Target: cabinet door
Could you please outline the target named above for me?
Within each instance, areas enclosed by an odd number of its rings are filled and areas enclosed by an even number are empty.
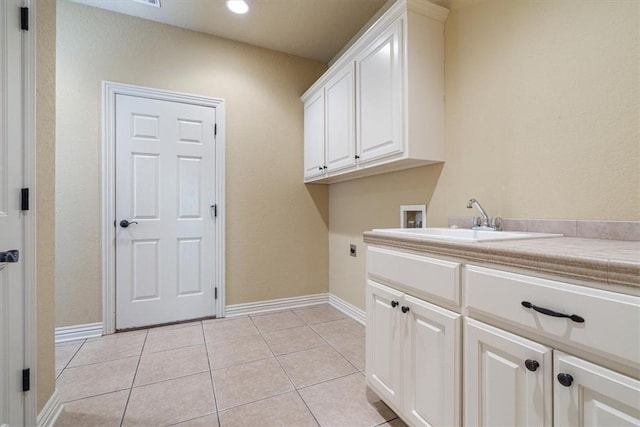
[[[409,296],[405,296],[404,310],[406,311],[408,336],[404,347],[403,380],[403,412],[409,424],[417,426],[449,426],[460,425],[460,357],[461,347],[460,343],[461,315]]]
[[[556,426],[614,426],[619,427],[630,426],[640,426],[640,381],[631,378],[558,351],[554,351],[554,418]]]
[[[361,163],[402,152],[403,151],[402,132],[403,102],[402,67],[402,21],[400,18],[383,33],[356,59],[357,108],[358,144],[358,152]]]
[[[399,406],[400,381],[401,363],[401,347],[403,338],[404,324],[400,309],[403,299],[403,293],[369,280],[367,288],[367,304],[366,311],[367,315],[366,336],[366,375],[369,384],[380,396],[392,405]]]
[[[304,178],[308,179],[325,175],[325,142],[324,101],[324,90],[320,90],[317,94],[307,101],[304,106]]]
[[[325,85],[326,109],[326,132],[327,164],[329,173],[355,166],[356,162],[355,155],[355,122],[354,95],[354,64],[350,63]]]
[[[552,426],[552,352],[550,348],[510,333],[470,319],[465,319],[464,341],[465,345],[464,378],[464,425],[469,426]]]

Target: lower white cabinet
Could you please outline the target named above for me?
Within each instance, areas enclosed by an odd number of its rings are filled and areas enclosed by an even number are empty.
[[[367,322],[366,373],[368,385],[410,426],[480,426],[487,427],[522,426],[559,427],[640,426],[640,296],[600,289],[522,273],[465,264],[463,260],[440,259],[411,251],[371,246],[367,252]]]
[[[367,379],[370,386],[409,424],[419,426],[447,426],[460,425],[460,345],[461,315],[370,280],[367,287]]]
[[[466,318],[464,333],[464,425],[489,427],[500,426],[552,426],[552,349],[522,337],[476,321]]]
[[[464,371],[464,426],[565,426],[569,427],[596,426],[624,427],[640,426],[640,381],[508,332],[468,318],[465,320]]]
[[[640,426],[640,381],[636,380],[613,371],[559,351],[554,351],[554,425],[559,427],[570,426],[608,426],[623,427]]]

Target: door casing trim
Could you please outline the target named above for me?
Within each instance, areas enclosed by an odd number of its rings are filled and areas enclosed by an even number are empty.
[[[116,311],[115,228],[115,107],[116,95],[126,95],[216,108],[217,133],[215,139],[215,202],[218,207],[218,214],[215,220],[214,255],[215,283],[211,285],[218,287],[218,297],[214,303],[217,317],[225,317],[225,103],[224,99],[207,97],[108,81],[102,81],[102,88],[102,278],[103,300],[103,335],[115,333]]]

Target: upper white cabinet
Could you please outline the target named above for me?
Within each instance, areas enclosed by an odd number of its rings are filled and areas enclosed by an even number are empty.
[[[324,134],[325,130],[324,105],[324,92],[319,92],[309,99],[304,108],[304,120],[305,124],[304,135],[305,146],[304,147],[304,174],[305,180],[312,179],[325,176],[326,167],[325,166]]]
[[[305,182],[330,183],[444,161],[444,23],[449,11],[426,0],[399,0],[382,15],[330,68],[301,98],[305,105]],[[319,128],[320,119],[315,115],[320,109],[311,105],[318,102],[323,102],[323,129]],[[321,164],[316,165],[306,160],[319,158],[321,152],[326,160]]]
[[[349,64],[342,69],[326,84],[325,91],[326,109],[325,113],[326,121],[326,153],[328,170],[333,172],[356,166],[355,152],[355,127],[354,76],[354,64]],[[315,141],[319,147],[313,147],[317,149],[324,146],[323,141]]]
[[[363,51],[356,59],[357,91],[357,101],[358,109],[357,120],[359,161],[362,163],[402,152],[403,147],[402,134],[402,87],[400,49],[402,45],[402,19],[398,19]]]

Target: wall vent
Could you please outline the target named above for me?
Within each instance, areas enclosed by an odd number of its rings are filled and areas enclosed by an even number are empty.
[[[160,0],[132,0],[135,2],[144,4],[160,8],[161,7]]]

